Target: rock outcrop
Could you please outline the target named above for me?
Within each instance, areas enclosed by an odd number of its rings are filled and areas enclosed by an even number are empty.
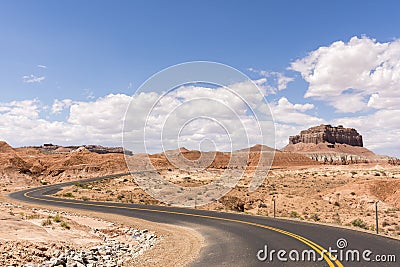
[[[37,147],[32,147],[38,149],[42,152],[48,153],[65,154],[84,148],[91,152],[93,152],[99,154],[120,154],[133,155],[132,151],[126,150],[125,150],[121,147],[105,147],[98,145],[94,145],[72,146],[65,146],[54,145],[50,143]]]
[[[329,125],[320,125],[301,131],[299,135],[289,137],[289,144],[282,151],[302,154],[313,160],[327,164],[346,164],[359,163],[376,162],[389,161],[387,156],[378,155],[364,147],[362,137],[354,128],[345,128],[341,125],[336,127]]]
[[[339,144],[345,144],[353,146],[363,147],[363,142],[362,137],[355,129],[351,128],[345,128],[341,125],[336,127],[329,125],[322,125],[318,126],[312,127],[306,130],[301,131],[299,135],[291,136],[289,138],[289,144],[305,143],[306,144],[317,144],[325,142],[332,144],[338,143]]]

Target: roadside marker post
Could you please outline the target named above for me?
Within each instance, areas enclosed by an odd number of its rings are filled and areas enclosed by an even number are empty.
[[[274,212],[274,218],[276,218],[276,199],[274,196],[273,200]]]
[[[375,204],[375,209],[376,225],[376,234],[379,234],[379,226],[378,222],[379,224],[378,213],[378,202],[380,201],[376,201]]]

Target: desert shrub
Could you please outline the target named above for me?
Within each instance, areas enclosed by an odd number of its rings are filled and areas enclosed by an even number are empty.
[[[336,201],[335,203],[334,201],[334,205],[340,207],[340,203]]]
[[[60,226],[64,228],[69,230],[71,228],[67,222],[63,221],[60,223]]]
[[[83,189],[88,189],[89,187],[89,185],[85,183],[76,182],[75,185],[77,187],[79,187]]]
[[[82,198],[83,201],[88,201],[90,199],[88,197],[84,196]]]
[[[361,219],[357,218],[359,219],[356,219],[351,222],[352,226],[356,227],[360,227],[361,228],[366,229],[367,227],[366,223]]]
[[[261,202],[258,207],[261,208],[267,208],[267,205],[266,204]]]
[[[40,215],[38,214],[30,214],[32,215],[27,215],[26,218],[27,220],[34,219],[39,219],[40,217]]]
[[[62,195],[65,197],[73,198],[75,196],[70,192],[68,192]]]
[[[60,215],[58,214],[57,214],[53,217],[53,221],[57,223],[60,223],[62,219]]]
[[[293,218],[301,218],[300,213],[299,215],[296,211],[292,211],[290,214],[290,217]]]
[[[51,222],[50,218],[46,218],[48,219],[43,220],[41,224],[43,226],[48,226],[52,224],[52,220]]]
[[[315,213],[311,215],[310,218],[315,221],[320,221],[319,215],[316,213]]]

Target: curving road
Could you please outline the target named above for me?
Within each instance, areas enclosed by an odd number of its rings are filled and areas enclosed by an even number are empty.
[[[94,202],[55,198],[50,195],[58,191],[63,187],[73,185],[75,181],[15,192],[9,195],[10,198],[26,202],[95,211],[134,217],[156,222],[180,225],[193,228],[200,232],[206,239],[206,244],[197,260],[191,266],[400,266],[400,241],[366,233],[322,225],[258,216],[252,216],[243,214],[219,212],[173,207],[103,202]],[[90,182],[125,175],[121,174],[83,180],[79,182]],[[328,256],[337,256],[336,261]],[[327,252],[331,248],[331,255]],[[258,259],[257,254],[262,259]]]

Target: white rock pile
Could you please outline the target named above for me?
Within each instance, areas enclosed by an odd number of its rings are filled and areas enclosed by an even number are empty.
[[[26,267],[114,267],[125,266],[131,260],[141,254],[146,250],[154,246],[157,238],[155,234],[146,230],[127,229],[125,233],[138,242],[135,246],[130,243],[123,243],[107,236],[96,230],[93,231],[104,239],[104,243],[101,245],[95,246],[87,250],[78,251],[70,250],[65,250],[64,252],[60,252],[49,260],[47,260],[40,264],[26,264],[21,266]]]

